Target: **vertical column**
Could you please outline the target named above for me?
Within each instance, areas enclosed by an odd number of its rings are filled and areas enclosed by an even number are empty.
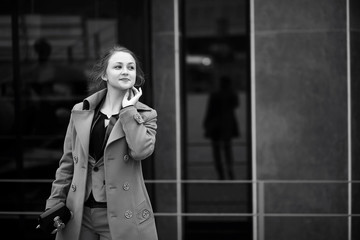
[[[176,124],[175,119],[176,115],[175,82],[175,77],[174,24],[173,2],[164,0],[156,0],[152,2],[152,64],[154,101],[154,105],[158,112],[159,117],[158,121],[159,127],[157,136],[156,155],[156,170],[158,173],[157,178],[166,179],[176,179]]]
[[[350,15],[349,0],[346,0],[346,24],[347,46],[347,82],[348,104],[347,108],[348,112],[348,215],[349,213],[348,220],[348,239],[351,240],[352,238],[352,216],[351,218],[352,210],[352,182],[351,184],[352,176],[352,139],[351,141],[352,135],[351,130],[352,126],[351,107],[351,76],[350,71],[351,73],[350,48]]]
[[[360,207],[358,203],[360,200],[360,148],[358,147],[360,143],[360,97],[359,93],[360,89],[360,70],[359,66],[360,62],[360,18],[359,14],[360,8],[360,2],[355,0],[349,0],[349,4],[350,16],[349,15],[350,25],[349,29],[350,37],[350,68],[351,90],[351,118],[352,150],[352,180],[354,181],[352,184],[352,214],[360,214]],[[360,239],[360,233],[358,230],[360,227],[360,217],[352,217],[352,239]]]
[[[272,217],[265,217],[265,239],[289,239],[296,235],[298,239],[315,239],[318,234],[327,239],[339,239],[348,234],[347,218],[348,208],[348,190],[346,182],[348,178],[348,145],[347,52],[346,23],[346,1],[328,0],[313,1],[309,0],[294,1],[280,0],[271,1],[255,0],[255,41],[256,91],[256,152],[258,168],[258,180],[264,180],[265,215],[271,213]],[[324,217],[330,214],[343,214],[345,217]],[[290,214],[301,214],[301,218]],[[343,181],[343,183],[334,183],[333,181]],[[283,215],[278,218],[276,214]]]
[[[251,122],[252,120],[251,129],[251,137],[252,141],[251,145],[252,147],[251,151],[252,161],[251,163],[252,167],[252,213],[255,214],[253,218],[253,240],[263,240],[263,236],[261,231],[263,231],[262,216],[258,216],[258,203],[260,198],[258,196],[258,189],[257,162],[257,151],[256,144],[257,146],[256,131],[256,75],[255,44],[255,0],[250,0],[250,46],[251,76]],[[261,185],[261,192],[263,189],[263,185]]]
[[[152,16],[152,70],[154,106],[158,113],[158,123],[157,140],[155,152],[155,179],[173,180],[177,179],[178,145],[177,119],[178,115],[177,110],[177,76],[175,42],[175,24],[174,20],[176,15],[175,10],[176,1],[160,0],[151,0]],[[177,205],[179,195],[177,191],[178,185],[173,183],[170,184],[157,184],[156,189],[156,194],[157,198],[156,203],[158,212],[170,212],[174,214],[178,212]],[[157,221],[160,238],[165,239],[177,239],[177,231],[181,231],[178,227],[178,221],[177,217],[159,217]]]

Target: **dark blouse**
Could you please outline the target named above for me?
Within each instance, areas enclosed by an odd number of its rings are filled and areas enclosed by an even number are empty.
[[[104,149],[107,141],[108,136],[105,136],[106,130],[110,123],[109,118],[98,109],[95,112],[95,114],[92,125],[90,139],[89,148],[89,152],[90,156],[94,158],[97,162],[102,157],[104,153]],[[111,117],[115,117],[117,120],[118,118],[118,114],[116,114]],[[107,120],[109,124],[108,123],[105,127],[105,120]]]
[[[106,131],[109,126],[111,120],[107,116],[100,111],[100,108],[104,100],[102,100],[95,110],[93,121],[91,127],[90,137],[89,150],[89,155],[94,158],[96,162],[102,158],[109,133],[108,133],[106,137]],[[88,199],[86,200],[85,205],[91,207],[105,207],[107,206],[106,202],[97,202],[94,197],[91,191]],[[117,120],[120,115],[116,114],[112,116]],[[108,121],[108,123],[105,127],[105,121]]]

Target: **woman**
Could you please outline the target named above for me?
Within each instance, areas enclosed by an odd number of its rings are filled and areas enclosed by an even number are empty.
[[[140,161],[152,155],[154,149],[157,124],[157,114],[155,110],[138,101],[142,94],[141,88],[134,88],[144,83],[144,77],[138,61],[134,53],[122,46],[114,46],[98,61],[93,70],[92,79],[97,83],[98,91],[73,107],[64,143],[64,152],[57,169],[50,196],[46,203],[46,210],[63,201],[73,214],[72,218],[66,225],[64,229],[58,231],[56,239],[71,239],[90,240],[94,239],[133,240],[150,240],[157,239],[157,234],[153,212],[148,194],[144,183]]]

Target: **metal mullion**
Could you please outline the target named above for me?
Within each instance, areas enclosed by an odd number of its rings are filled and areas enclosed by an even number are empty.
[[[351,63],[350,40],[350,11],[349,0],[346,0],[346,37],[347,45],[346,43],[347,59],[347,102],[348,124],[347,128],[348,136],[348,217],[349,215],[348,222],[348,239],[351,240],[352,236],[352,199],[352,143],[352,136],[351,132],[352,128],[351,123],[352,123],[351,118],[352,117],[351,112]]]

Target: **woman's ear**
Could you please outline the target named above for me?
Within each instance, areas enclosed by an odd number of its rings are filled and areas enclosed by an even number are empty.
[[[102,75],[101,78],[105,81],[107,81],[107,77],[104,75]]]

